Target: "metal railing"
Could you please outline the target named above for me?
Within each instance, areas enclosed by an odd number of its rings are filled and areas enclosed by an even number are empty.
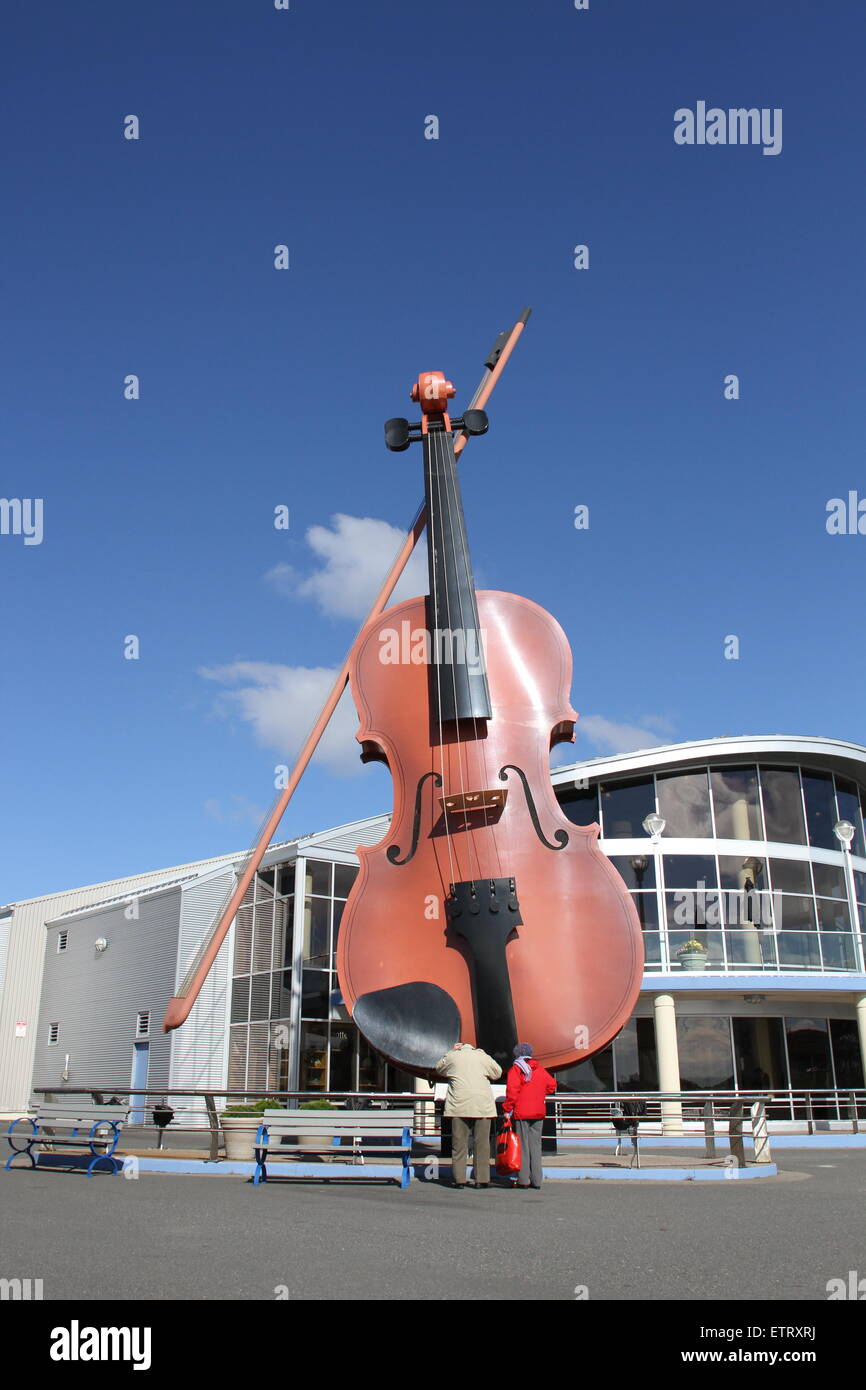
[[[753,1124],[757,1113],[769,1132],[812,1135],[831,1130],[859,1134],[866,1119],[866,1088],[832,1089],[741,1091],[656,1091],[558,1092],[547,1104],[557,1139],[597,1137],[608,1139],[614,1134],[613,1121],[622,1102],[635,1099],[645,1103],[646,1112],[637,1119],[641,1137],[693,1139],[696,1146],[704,1145],[706,1157],[714,1157],[716,1135],[731,1135],[743,1121]],[[275,1108],[295,1108],[316,1100],[327,1100],[338,1109],[375,1109],[414,1108],[413,1134],[420,1140],[434,1140],[440,1136],[442,1106],[431,1093],[406,1092],[155,1089],[82,1086],[74,1087],[35,1087],[33,1095],[39,1099],[61,1101],[66,1097],[87,1096],[97,1104],[128,1101],[133,1115],[129,1126],[156,1130],[152,1114],[154,1105],[165,1101],[174,1112],[169,1128],[172,1136],[210,1134],[209,1158],[218,1159],[222,1135],[221,1114],[235,1107],[270,1100]]]

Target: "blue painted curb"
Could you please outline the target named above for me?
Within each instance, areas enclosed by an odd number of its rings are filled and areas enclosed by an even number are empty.
[[[866,1147],[866,1134],[823,1133],[810,1136],[770,1133],[770,1147],[818,1148],[827,1147]],[[703,1134],[693,1136],[640,1136],[640,1148],[642,1153],[662,1148],[680,1148],[703,1149],[704,1143]],[[556,1140],[560,1148],[594,1148],[600,1151],[615,1147],[615,1134],[593,1137],[561,1137]],[[729,1146],[728,1134],[716,1132],[715,1141],[717,1147],[725,1148]],[[627,1135],[623,1146],[628,1154],[631,1145]],[[744,1136],[745,1142],[749,1143],[748,1137]]]
[[[551,1167],[544,1170],[545,1180],[591,1180],[662,1181],[729,1181],[732,1173],[737,1181],[777,1176],[778,1170],[774,1163],[744,1169],[716,1168],[656,1168],[652,1169]],[[292,1164],[290,1173],[287,1165],[274,1166],[273,1177],[324,1178],[392,1178],[396,1181],[399,1170],[393,1165],[307,1164]],[[138,1172],[253,1176],[256,1164],[245,1162],[215,1162],[200,1160],[173,1160],[139,1159]],[[450,1171],[445,1164],[431,1180],[418,1175],[417,1169],[427,1166],[422,1162],[416,1165],[414,1181],[436,1184],[438,1178],[446,1175]]]

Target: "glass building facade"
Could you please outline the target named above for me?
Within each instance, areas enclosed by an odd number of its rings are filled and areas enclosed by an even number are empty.
[[[658,1090],[659,1060],[653,1002],[663,990],[675,998],[679,1089],[841,1089],[862,1086],[866,1009],[863,932],[866,915],[866,750],[821,740],[719,740],[695,746],[695,761],[686,763],[681,745],[554,770],[554,789],[566,817],[580,825],[599,824],[601,845],[632,894],[643,931],[646,965],[640,1004],[631,1020],[605,1052],[558,1075],[560,1087],[578,1090]],[[230,1089],[329,1091],[414,1089],[415,1079],[387,1065],[361,1037],[342,1004],[335,968],[335,952],[343,909],[358,869],[353,854],[324,849],[312,836],[307,855],[288,845],[282,863],[276,846],[248,893],[235,923],[228,1076]],[[642,824],[651,812],[664,818],[664,830],[652,838]],[[846,820],[854,829],[849,852],[833,827]],[[374,842],[385,832],[385,819],[364,824]],[[682,951],[688,941],[703,948],[697,963]],[[814,757],[787,751],[798,742],[814,746]]]

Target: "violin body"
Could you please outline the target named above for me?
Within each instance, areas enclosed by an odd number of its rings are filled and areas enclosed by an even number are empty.
[[[430,718],[429,667],[419,646],[403,641],[396,661],[393,634],[416,634],[429,628],[429,604],[423,597],[391,607],[363,629],[349,669],[364,758],[386,761],[394,783],[394,813],[388,833],[377,846],[359,847],[360,871],[343,914],[337,947],[337,969],[344,1001],[368,1040],[398,1066],[423,1076],[458,1038],[482,1047],[510,1063],[510,1040],[530,1041],[544,1067],[567,1067],[605,1047],[629,1019],[636,1001],[643,969],[642,935],[634,904],[620,876],[598,847],[598,826],[575,826],[564,815],[555,797],[549,773],[549,750],[556,742],[571,741],[576,714],[570,705],[571,653],[564,634],[552,615],[527,598],[495,591],[476,592],[491,708],[489,719],[443,727]],[[504,946],[505,982],[498,957],[494,937]],[[502,1019],[509,1008],[502,991],[510,991],[513,1017]],[[454,884],[470,885],[455,902]]]

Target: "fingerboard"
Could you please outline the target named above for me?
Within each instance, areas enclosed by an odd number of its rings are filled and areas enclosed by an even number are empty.
[[[428,558],[429,592],[427,606],[431,711],[439,722],[490,719],[492,711],[479,618],[451,432],[432,424],[424,437],[425,483],[428,524]]]

